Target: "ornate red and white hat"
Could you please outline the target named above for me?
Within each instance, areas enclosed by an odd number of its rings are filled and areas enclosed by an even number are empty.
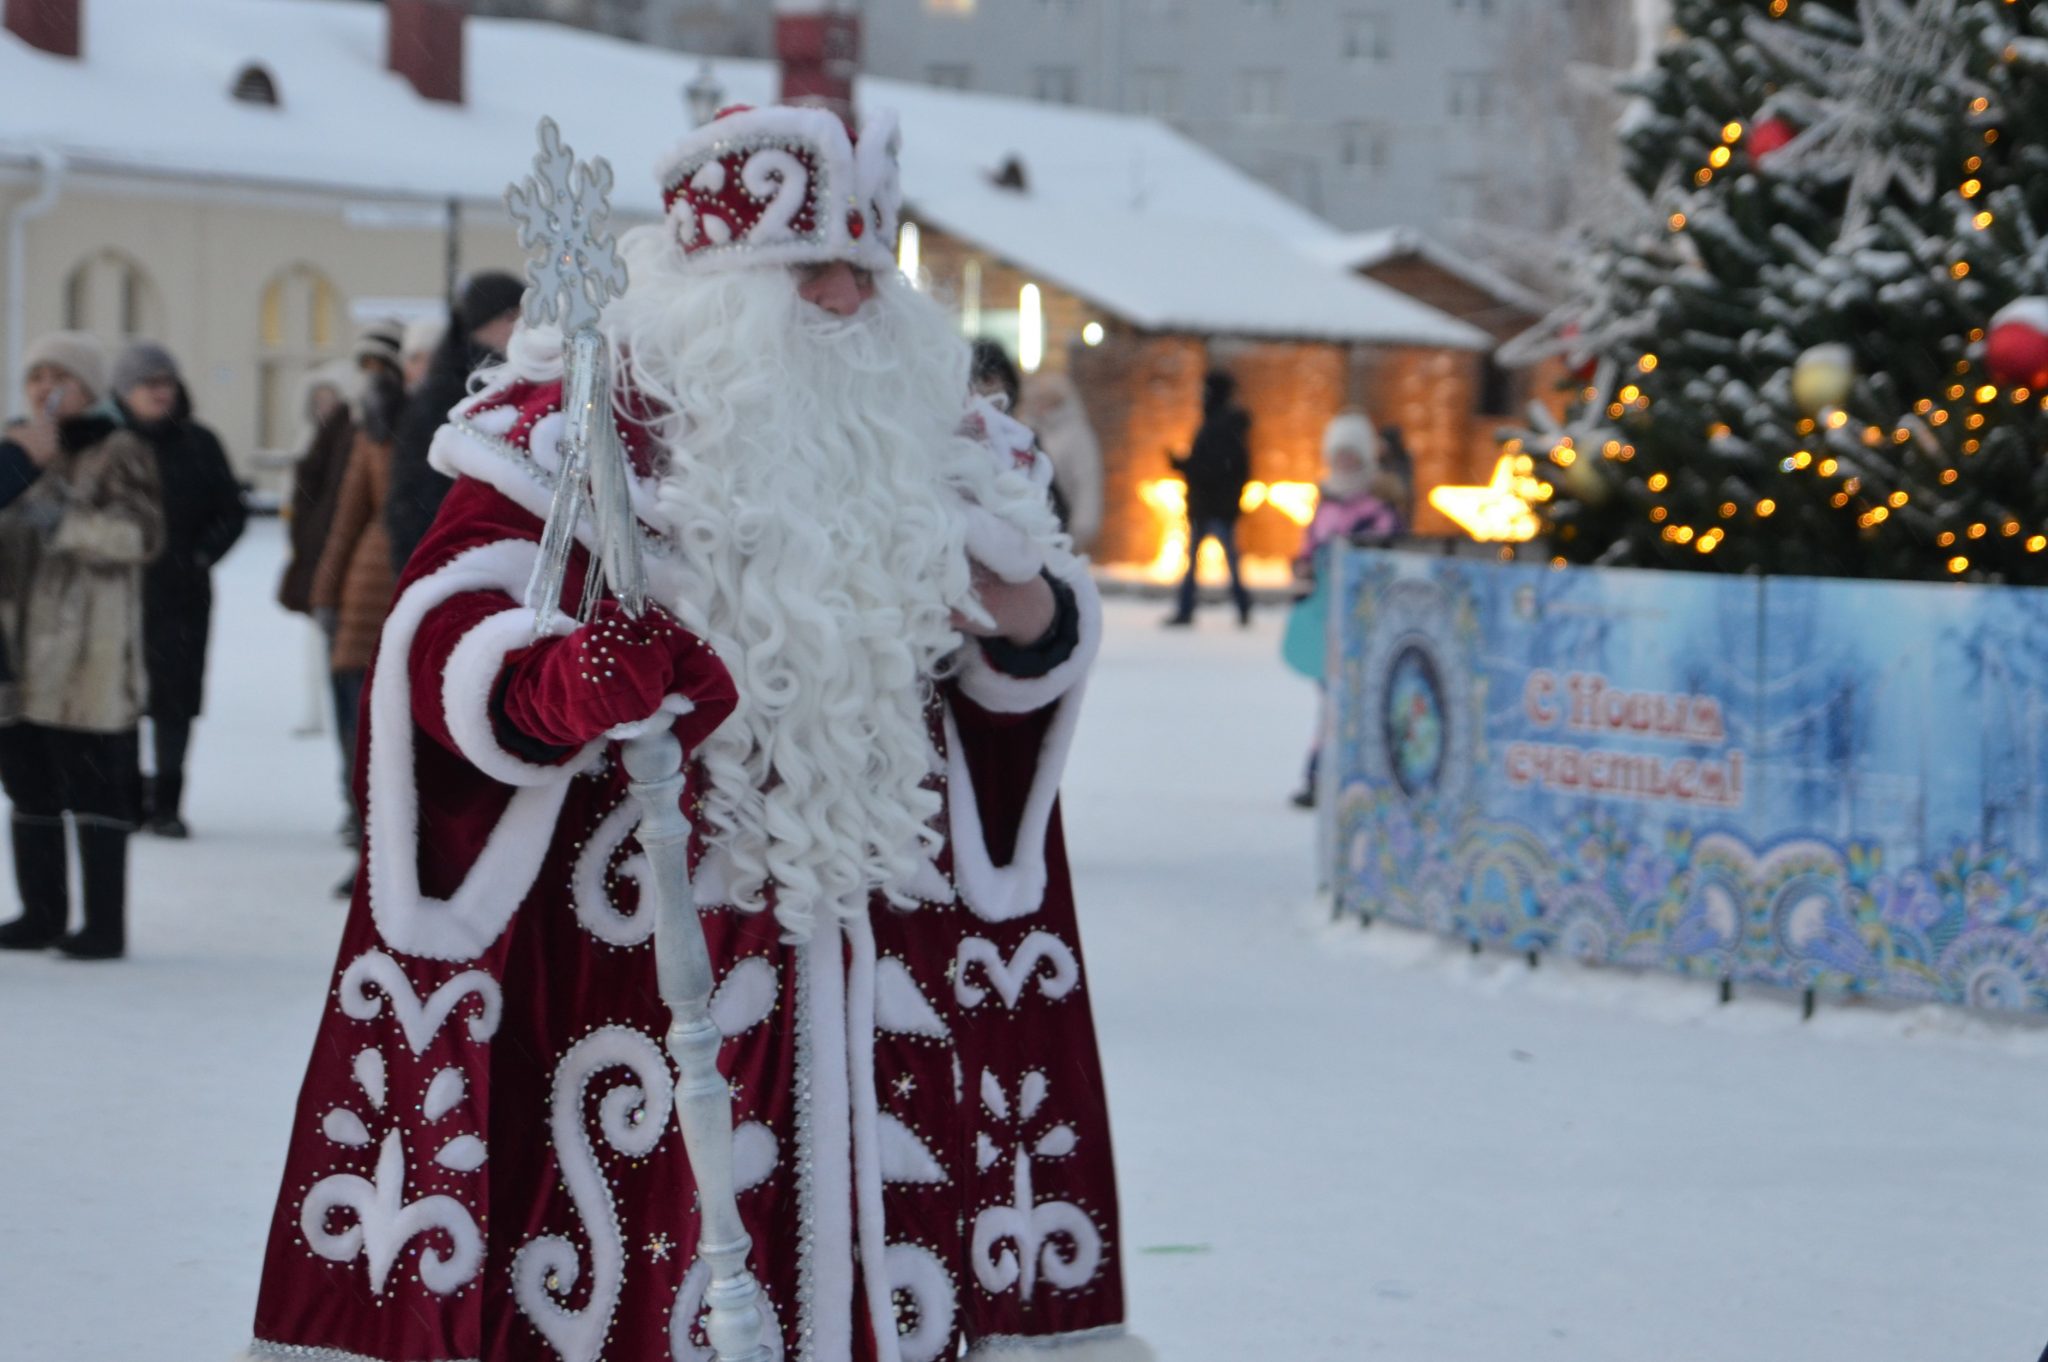
[[[740,106],[728,110],[687,137],[656,167],[674,237],[693,268],[707,270],[844,261],[880,272],[892,268],[901,203],[898,124],[893,112],[878,111],[866,119],[857,139],[837,115],[820,108],[781,106],[758,108]]]

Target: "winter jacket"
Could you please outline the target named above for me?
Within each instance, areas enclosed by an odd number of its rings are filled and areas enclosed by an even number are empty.
[[[339,408],[321,424],[307,450],[295,467],[288,512],[290,556],[277,593],[279,604],[293,613],[310,614],[310,584],[326,541],[354,438],[354,419],[346,406]]]
[[[10,439],[0,437],[0,511],[10,505],[40,478],[42,471],[24,447]]]
[[[1191,525],[1217,521],[1233,524],[1239,516],[1244,488],[1250,480],[1249,415],[1236,406],[1220,405],[1207,411],[1188,455],[1172,462],[1187,484],[1187,512]]]
[[[399,422],[393,451],[390,493],[385,513],[393,570],[400,573],[433,522],[452,482],[428,464],[428,455],[435,436],[446,421],[449,411],[468,395],[470,375],[479,367],[503,358],[452,329],[436,352],[426,377],[408,399],[404,415]]]
[[[336,671],[368,668],[391,603],[396,581],[384,515],[390,492],[393,445],[362,431],[356,436],[325,549],[312,579],[310,597],[314,609],[336,609],[338,626],[330,656],[330,667]]]
[[[43,470],[20,444],[9,438],[0,438],[0,512],[10,506],[40,478]],[[16,674],[9,643],[4,631],[0,631],[0,697],[7,697],[5,703],[11,704]],[[9,599],[15,590],[6,577],[10,565],[0,557],[0,602]],[[5,717],[5,706],[0,704],[0,719]]]
[[[163,544],[164,522],[155,459],[148,443],[103,407],[60,424],[58,455],[43,475],[0,516],[0,628],[19,674],[0,702],[0,717],[89,732],[118,732],[135,727],[144,710],[146,687],[143,659],[143,573]]]
[[[1359,491],[1348,497],[1339,497],[1325,487],[1320,489],[1315,513],[1305,530],[1294,563],[1295,576],[1302,581],[1313,581],[1317,551],[1330,542],[1356,539],[1374,541],[1391,539],[1403,531],[1400,513],[1374,490]]]
[[[212,601],[211,570],[242,535],[247,517],[240,492],[218,438],[208,428],[191,420],[181,395],[181,409],[168,420],[153,426],[133,425],[154,451],[164,514],[164,548],[144,576],[144,638],[148,688],[148,713],[154,718],[190,720],[200,714]]]

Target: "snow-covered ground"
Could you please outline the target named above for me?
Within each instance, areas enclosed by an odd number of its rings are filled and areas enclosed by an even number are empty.
[[[2029,1360],[2048,1334],[2048,1034],[1937,1015],[1828,1010],[1809,1026],[1783,1003],[1745,999],[1724,1010],[1701,988],[1478,959],[1412,934],[1325,925],[1313,901],[1309,820],[1284,804],[1314,712],[1311,692],[1276,664],[1277,613],[1242,634],[1212,610],[1192,634],[1158,630],[1159,606],[1120,600],[1069,781],[1067,809],[1121,1155],[1133,1316],[1167,1362],[1566,1359],[1577,1362]],[[131,961],[114,967],[0,957],[0,1359],[23,1362],[215,1362],[244,1342],[287,1125],[341,922],[332,739],[290,736],[304,709],[304,626],[270,604],[282,537],[264,522],[222,569],[210,712],[197,737],[188,844],[137,843]]]

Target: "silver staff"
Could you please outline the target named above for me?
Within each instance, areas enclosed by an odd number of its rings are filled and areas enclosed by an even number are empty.
[[[646,609],[645,577],[629,494],[627,460],[613,421],[609,352],[597,327],[602,309],[627,286],[627,271],[607,228],[612,171],[604,159],[579,164],[551,119],[541,120],[534,174],[507,189],[506,204],[529,256],[523,314],[529,327],[557,324],[563,335],[564,375],[561,468],[525,602],[535,611],[537,636],[561,628],[560,600],[578,523],[588,511],[595,547],[578,618],[588,620],[604,585],[630,617]],[[712,977],[708,947],[695,907],[688,865],[689,825],[681,810],[684,753],[672,731],[665,728],[623,743],[623,763],[644,815],[637,834],[651,871],[659,992],[672,1013],[666,1044],[681,1074],[675,1089],[676,1115],[700,1200],[700,1257],[710,1265],[708,1334],[719,1362],[770,1362],[762,1294],[746,1263],[752,1242],[738,1213],[733,1172],[733,1126],[730,1090],[716,1063],[722,1036],[710,1015]]]

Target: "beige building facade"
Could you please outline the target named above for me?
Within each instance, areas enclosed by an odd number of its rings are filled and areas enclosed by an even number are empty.
[[[347,356],[364,323],[385,318],[405,320],[440,307],[447,287],[451,232],[446,204],[131,177],[33,166],[0,168],[0,226],[20,236],[22,260],[20,302],[0,297],[0,315],[19,318],[21,341],[8,347],[7,407],[19,413],[19,346],[50,329],[91,330],[112,350],[130,339],[147,338],[166,344],[182,365],[199,417],[220,434],[239,476],[261,487],[275,487],[305,438],[300,399],[304,378],[316,367]],[[498,204],[458,208],[454,243],[459,269],[522,268],[516,240]],[[55,202],[31,218],[23,210],[53,194]]]

